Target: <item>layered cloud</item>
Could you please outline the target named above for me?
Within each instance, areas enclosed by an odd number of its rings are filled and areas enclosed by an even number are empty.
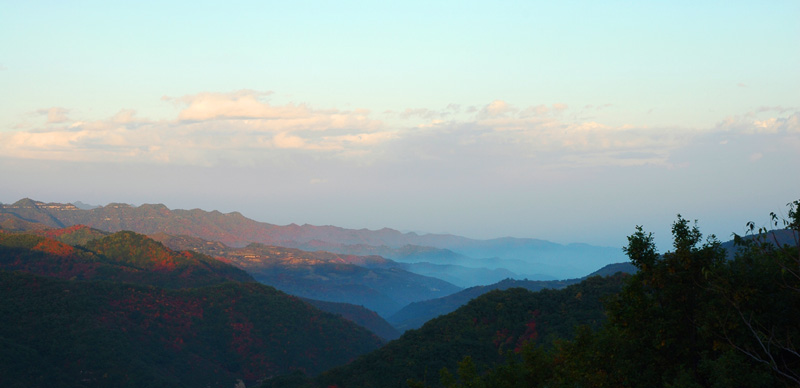
[[[281,132],[292,131],[319,131],[342,130],[371,131],[380,128],[381,122],[369,118],[369,111],[365,110],[346,111],[313,109],[303,104],[298,105],[292,104],[277,106],[272,105],[262,99],[270,94],[246,90],[229,93],[203,93],[176,98],[164,97],[164,100],[176,102],[183,107],[178,116],[178,121],[184,123],[225,121],[230,125],[235,125],[252,130]]]
[[[454,163],[497,163],[568,167],[589,166],[673,165],[671,154],[699,143],[722,144],[730,137],[765,135],[796,137],[800,130],[800,113],[789,108],[773,107],[723,119],[715,128],[648,127],[641,125],[612,126],[596,121],[575,119],[579,115],[564,103],[519,107],[502,99],[467,108],[452,104],[442,109],[412,108],[377,115],[363,109],[346,110],[320,109],[304,104],[273,104],[268,101],[270,94],[247,90],[228,93],[206,93],[163,99],[176,105],[179,110],[173,119],[157,121],[140,118],[135,110],[122,110],[110,117],[92,120],[79,120],[68,108],[52,107],[35,111],[43,122],[32,130],[0,132],[0,149],[6,157],[63,160],[136,162],[200,165],[227,163],[251,165],[303,153],[318,160],[336,159],[370,163],[383,160],[422,161],[439,160]],[[763,157],[763,150],[754,150],[750,159],[756,161]]]
[[[35,112],[38,115],[47,117],[47,123],[62,123],[68,121],[67,115],[69,112],[69,110],[61,107],[53,107],[45,109],[40,109]]]
[[[249,90],[243,90],[232,93],[203,93],[185,96],[175,99],[166,96],[161,99],[168,101],[175,101],[187,105],[180,113],[178,117],[179,120],[198,121],[222,119],[271,119],[304,117],[309,114],[308,109],[302,106],[298,107],[293,106],[273,107],[258,99],[270,93],[260,93]]]
[[[750,134],[769,134],[792,133],[800,133],[800,112],[794,112],[782,117],[771,117],[761,118],[759,114],[775,112],[782,114],[790,110],[782,107],[762,107],[756,112],[749,112],[742,115],[728,117],[717,124],[717,129],[723,131],[740,132]]]

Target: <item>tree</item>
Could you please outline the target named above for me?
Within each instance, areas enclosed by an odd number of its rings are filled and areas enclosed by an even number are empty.
[[[686,376],[702,384],[704,379],[700,366],[704,350],[710,348],[708,341],[701,333],[701,323],[709,305],[706,289],[705,274],[718,268],[725,261],[725,253],[719,241],[712,235],[704,242],[695,221],[694,225],[679,215],[672,227],[674,251],[658,255],[651,233],[645,233],[641,226],[637,226],[635,233],[628,237],[628,245],[623,249],[639,270],[609,307],[610,322],[618,332],[622,352],[620,356],[629,361],[627,370],[615,371],[626,376],[620,380],[629,381],[635,386],[670,384]]]
[[[788,214],[786,218],[779,217],[774,213],[770,213],[772,231],[764,227],[756,228],[753,222],[747,223],[748,231],[745,237],[736,235],[734,240],[739,249],[736,257],[722,274],[713,278],[711,289],[724,300],[727,314],[722,316],[720,325],[723,338],[730,346],[757,363],[766,366],[783,381],[795,385],[800,385],[800,329],[796,319],[800,316],[800,237],[800,200],[787,204]]]

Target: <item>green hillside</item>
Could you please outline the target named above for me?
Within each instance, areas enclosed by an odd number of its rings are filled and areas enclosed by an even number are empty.
[[[588,325],[599,328],[605,317],[601,299],[621,290],[625,275],[621,274],[606,278],[594,277],[561,290],[545,290],[533,292],[520,288],[492,291],[477,298],[450,314],[431,320],[420,329],[408,331],[400,338],[346,366],[329,371],[310,382],[308,386],[322,387],[335,386],[351,388],[360,387],[406,387],[406,380],[411,379],[422,381],[438,380],[439,370],[443,368],[455,368],[460,360],[469,355],[481,365],[498,365],[506,359],[506,354],[518,353],[527,342],[546,344],[557,338],[570,338],[576,325]],[[268,386],[279,386],[281,380],[270,382]]]
[[[582,279],[553,280],[522,280],[506,279],[494,284],[471,287],[444,297],[411,303],[393,315],[387,320],[400,330],[416,329],[420,327],[426,322],[435,317],[449,313],[473,299],[492,290],[503,290],[511,288],[523,288],[533,292],[545,289],[561,289],[573,284],[579,283]],[[589,276],[610,276],[618,272],[627,273],[634,273],[636,269],[631,263],[618,263],[608,265],[600,269]]]
[[[198,387],[232,387],[239,379],[250,385],[268,377],[298,371],[314,375],[382,346],[382,340],[367,330],[337,315],[323,312],[308,303],[255,281],[242,270],[199,253],[173,251],[145,236],[130,232],[121,232],[91,240],[84,246],[74,247],[47,237],[27,234],[0,232],[0,316],[4,317],[0,331],[0,385],[7,387],[53,386]]]
[[[109,282],[82,282],[40,277],[19,272],[1,271],[0,276],[0,314],[5,322],[0,327],[0,375],[4,387],[48,386],[53,387],[206,387],[232,387],[239,378],[249,385],[270,376],[298,370],[313,374],[344,363],[379,346],[381,341],[365,329],[331,314],[326,313],[270,287],[254,283],[228,283],[202,288],[178,290]]]

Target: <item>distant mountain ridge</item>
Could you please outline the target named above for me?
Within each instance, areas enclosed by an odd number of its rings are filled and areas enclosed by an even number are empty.
[[[385,317],[390,315],[409,303],[445,296],[462,289],[443,280],[406,271],[403,265],[379,256],[361,256],[320,251],[310,252],[298,249],[253,243],[243,248],[231,248],[223,244],[189,236],[174,236],[163,234],[157,234],[152,237],[175,249],[201,252],[221,258],[247,271],[257,280],[293,295],[322,301],[341,302],[365,306]]]
[[[14,218],[19,222],[36,222],[55,227],[64,227],[80,224],[111,232],[129,230],[150,235],[158,233],[193,236],[235,247],[242,247],[254,242],[264,244],[311,250],[323,250],[346,254],[377,254],[402,262],[429,262],[437,264],[465,264],[470,267],[505,268],[522,277],[535,278],[573,278],[583,276],[604,265],[625,260],[620,249],[577,244],[563,245],[536,239],[502,238],[487,240],[477,240],[453,235],[404,233],[388,228],[376,230],[339,228],[335,226],[291,225],[281,226],[252,220],[237,212],[224,214],[217,211],[189,210],[171,210],[161,204],[145,204],[137,207],[126,204],[114,203],[101,207],[85,210],[71,204],[45,203],[25,198],[10,205],[0,205],[0,214],[5,214],[5,219]]]

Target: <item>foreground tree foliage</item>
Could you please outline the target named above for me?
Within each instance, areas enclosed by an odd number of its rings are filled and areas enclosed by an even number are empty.
[[[772,213],[772,231],[749,224],[747,236],[734,236],[738,250],[733,260],[728,260],[720,243],[713,235],[704,240],[699,228],[679,215],[672,228],[673,250],[662,254],[658,253],[651,234],[638,227],[629,238],[625,251],[639,271],[628,279],[624,289],[606,304],[607,321],[598,331],[585,327],[578,329],[573,339],[556,341],[553,348],[529,345],[512,355],[504,365],[481,371],[469,356],[453,368],[442,371],[440,385],[450,388],[475,387],[771,387],[800,386],[800,326],[796,320],[800,315],[800,200],[788,204],[788,215],[784,219]],[[411,388],[428,386],[418,381],[410,381]]]
[[[784,228],[782,235],[763,227],[756,229],[754,223],[748,223],[749,234],[745,237],[735,236],[736,243],[743,247],[726,276],[719,276],[714,279],[714,291],[722,297],[729,308],[722,334],[727,343],[750,360],[767,367],[783,381],[800,387],[800,326],[797,320],[800,307],[800,213],[800,200],[789,204],[788,217],[782,218],[771,212],[771,228]]]

